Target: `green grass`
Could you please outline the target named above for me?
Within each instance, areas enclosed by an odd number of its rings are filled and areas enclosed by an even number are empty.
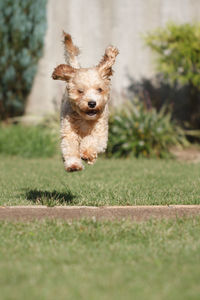
[[[160,160],[136,159],[114,160],[98,159],[97,163],[93,166],[86,167],[84,171],[77,173],[68,173],[64,172],[61,158],[24,159],[19,157],[12,157],[0,156],[0,205],[30,205],[37,204],[58,205],[151,205],[184,204],[200,204],[200,164],[192,164],[180,163],[173,160]]]
[[[109,299],[117,299],[180,300],[197,300],[200,296],[200,287],[199,283],[200,273],[200,217],[191,219],[181,219],[166,221],[150,221],[138,224],[124,221],[114,223],[106,222],[83,221],[71,223],[66,223],[59,221],[49,221],[26,223],[14,223],[0,222],[0,280],[1,300],[40,299],[52,300],[57,299],[87,299]]]
[[[104,300],[121,299],[176,300],[199,299],[200,293],[199,279],[200,275],[200,217],[193,218],[159,221],[151,220],[147,222],[137,224],[129,221],[111,222],[100,222],[83,220],[74,222],[54,221],[47,220],[27,223],[19,222],[8,222],[0,221],[0,283],[1,299],[6,300],[37,299],[41,300],[68,299],[87,299]],[[46,204],[51,206],[56,205],[98,205],[189,204],[200,204],[200,165],[179,163],[172,160],[138,160],[134,159],[118,160],[99,159],[95,165],[87,167],[84,171],[77,173],[65,173],[60,157],[27,159],[18,157],[11,157],[0,155],[0,205],[19,205]]]
[[[54,156],[58,149],[58,142],[56,138],[57,135],[52,133],[52,131],[39,125],[35,126],[31,126],[13,125],[7,126],[0,124],[0,153],[6,155],[16,155],[22,157],[32,158],[35,157],[50,157]]]

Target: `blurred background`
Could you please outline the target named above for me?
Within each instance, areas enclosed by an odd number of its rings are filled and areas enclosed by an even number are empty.
[[[163,157],[173,145],[183,147],[191,143],[198,144],[200,135],[200,24],[200,5],[199,0],[86,0],[39,0],[35,1],[29,0],[13,1],[5,0],[0,2],[0,68],[1,78],[0,95],[1,141],[11,134],[10,130],[19,130],[19,137],[26,134],[27,130],[23,131],[25,124],[39,123],[41,134],[41,127],[57,133],[59,106],[66,83],[51,80],[51,75],[55,66],[64,62],[62,35],[63,30],[71,34],[75,42],[81,49],[81,63],[83,67],[89,67],[97,64],[101,58],[107,45],[112,44],[118,47],[120,53],[114,67],[115,73],[112,79],[112,87],[110,129],[110,141],[107,156],[149,156]],[[7,125],[8,124],[19,123],[20,130]],[[0,151],[4,150],[1,142]]]

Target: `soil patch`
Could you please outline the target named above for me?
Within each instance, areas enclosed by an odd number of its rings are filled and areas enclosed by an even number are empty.
[[[180,161],[183,161],[196,163],[200,163],[200,148],[191,147],[191,148],[184,149],[180,149],[176,148],[171,149],[171,153]]]

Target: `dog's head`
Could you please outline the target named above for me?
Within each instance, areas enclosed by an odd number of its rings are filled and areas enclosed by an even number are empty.
[[[107,47],[104,55],[102,59],[99,64],[95,67],[91,68],[74,68],[71,66],[66,64],[62,64],[56,67],[51,77],[56,80],[62,80],[66,81],[67,85],[67,89],[69,94],[69,100],[73,109],[86,120],[96,120],[100,115],[103,111],[106,104],[109,98],[110,84],[110,78],[112,74],[112,67],[118,54],[118,50],[112,46]]]

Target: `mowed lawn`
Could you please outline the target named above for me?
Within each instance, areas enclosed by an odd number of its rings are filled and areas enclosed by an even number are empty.
[[[12,157],[0,156],[0,205],[23,205],[44,204],[52,206],[55,205],[93,205],[97,206],[106,205],[156,205],[179,204],[200,204],[200,164],[181,163],[173,160],[123,159],[125,160],[105,159],[100,158],[94,166],[86,166],[84,171],[76,173],[66,173],[63,168],[62,162],[60,157],[49,159],[25,159],[18,157]]]
[[[47,300],[61,299],[84,300],[92,299],[99,300],[130,300],[134,299],[163,300],[197,300],[200,296],[200,217],[168,220],[152,220],[145,222],[137,223],[126,220],[112,222],[108,221],[83,220],[71,222],[66,222],[59,220],[49,220],[26,222],[14,222],[0,221],[0,283],[1,299],[6,300],[36,299]],[[46,159],[28,159],[0,156],[0,205],[30,205],[34,204],[59,205],[115,205],[200,204],[200,165],[181,163],[171,160],[138,160],[134,159],[120,160],[113,160],[99,159],[96,165],[87,167],[83,172],[70,174],[65,173],[60,158]]]
[[[90,299],[101,300],[129,299],[168,300],[199,300],[200,294],[200,217],[189,219],[183,219],[156,221],[150,221],[136,224],[129,221],[111,222],[82,221],[70,223],[59,221],[49,221],[25,223],[16,223],[0,222],[0,288],[2,300],[41,299],[52,300],[59,299],[86,300]]]

